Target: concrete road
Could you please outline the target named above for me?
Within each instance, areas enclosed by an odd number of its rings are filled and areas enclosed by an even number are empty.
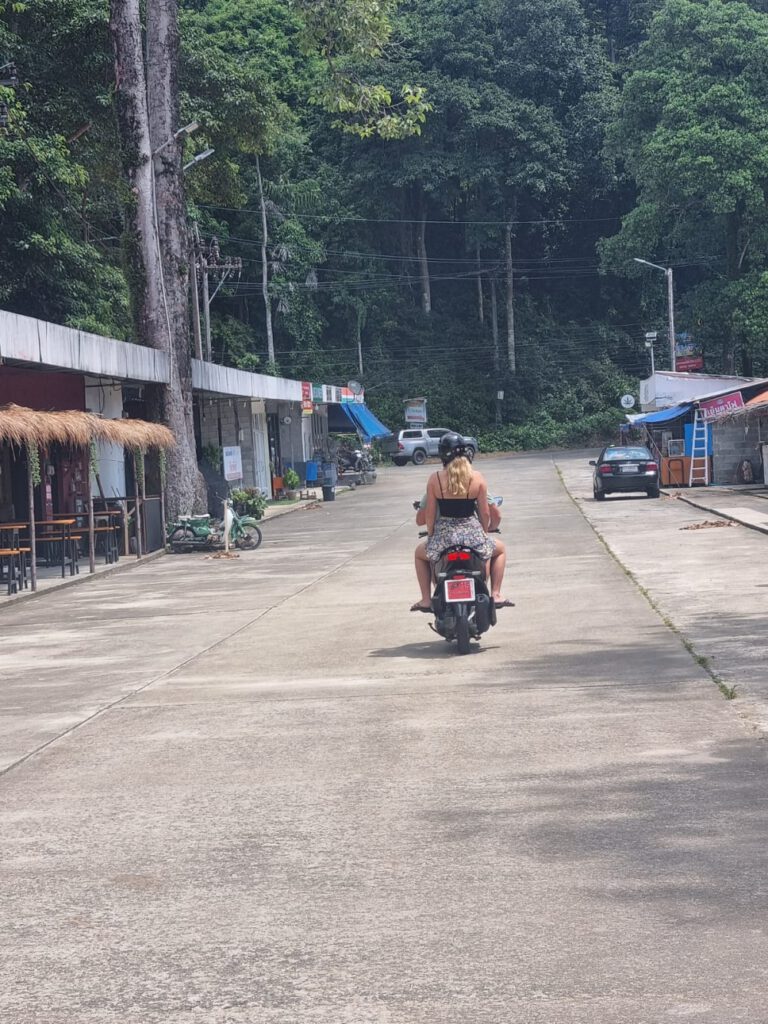
[[[389,471],[375,487],[270,524],[264,547],[231,563],[181,556],[19,605],[0,614],[1,746],[6,772],[0,779],[0,1022],[18,1024],[647,1024],[679,1020],[724,1024],[767,1022],[766,746],[756,739],[605,549],[563,488],[548,456],[484,462],[492,488],[507,495],[505,537],[513,552],[508,591],[519,602],[476,653],[461,659],[407,608],[416,595],[410,561],[415,532],[408,502],[422,491],[427,468]]]

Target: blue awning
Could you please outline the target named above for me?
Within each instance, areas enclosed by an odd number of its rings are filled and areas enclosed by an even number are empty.
[[[680,418],[690,412],[692,405],[688,403],[633,418],[631,422],[634,424],[643,424],[648,425],[661,424],[673,421]]]
[[[329,406],[329,427],[333,430],[342,430],[336,424],[345,417],[348,422],[367,442],[391,436],[393,432],[383,424],[378,419],[365,404],[344,403],[339,405]]]

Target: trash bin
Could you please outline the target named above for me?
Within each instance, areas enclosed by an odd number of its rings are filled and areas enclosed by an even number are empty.
[[[317,462],[313,461],[308,461],[306,464],[306,482],[308,486],[317,484],[318,480],[318,471],[319,467]]]
[[[322,464],[322,483],[325,485],[334,486],[335,487],[338,481],[338,469],[336,464],[331,462]]]
[[[325,485],[325,483],[322,487],[323,501],[326,502],[331,501],[335,501],[335,487],[332,485]]]

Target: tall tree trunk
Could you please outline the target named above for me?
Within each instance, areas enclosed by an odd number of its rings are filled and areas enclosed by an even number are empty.
[[[514,374],[516,370],[516,345],[514,311],[514,273],[512,259],[512,237],[513,225],[511,221],[506,227],[505,235],[506,281],[507,342],[508,361],[510,373]]]
[[[271,304],[269,292],[268,237],[268,224],[266,206],[259,158],[257,155],[256,164],[262,229],[261,248],[262,276],[262,293],[265,311],[265,321],[269,364],[274,365],[276,361],[275,354]]]
[[[484,324],[484,300],[480,253],[479,242],[476,246],[477,283],[478,301],[478,315],[480,323]]]
[[[172,517],[204,505],[205,488],[197,466],[193,421],[191,363],[188,299],[189,277],[189,249],[183,188],[181,144],[172,138],[178,124],[178,49],[177,0],[148,0],[146,33],[147,65],[145,70],[139,0],[111,0],[111,28],[115,61],[117,110],[124,170],[132,194],[126,213],[126,249],[129,265],[129,280],[139,341],[169,354],[170,383],[149,396],[157,415],[173,432],[177,441],[167,458],[168,513]]]
[[[422,311],[426,314],[430,314],[432,309],[431,294],[431,287],[428,258],[426,244],[426,205],[423,191],[419,188],[418,196],[419,216],[417,228],[417,252],[419,263],[421,290],[421,303]]]

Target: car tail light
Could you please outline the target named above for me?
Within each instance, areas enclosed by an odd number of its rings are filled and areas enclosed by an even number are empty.
[[[404,446],[403,443],[399,442],[398,445],[398,449],[400,450],[404,450]]]
[[[656,462],[648,462],[645,467],[646,472],[653,472],[658,471],[658,466]]]
[[[461,551],[456,551],[454,552],[450,552],[447,556],[447,561],[451,562],[464,561],[468,561],[471,559],[471,555],[469,552]]]
[[[610,475],[612,472],[612,468],[609,464],[604,464],[600,466],[599,465],[598,470],[599,474],[604,475]]]

